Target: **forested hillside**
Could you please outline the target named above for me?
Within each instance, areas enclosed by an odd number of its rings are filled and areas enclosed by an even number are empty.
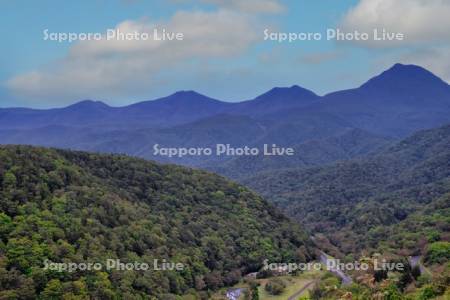
[[[245,188],[216,175],[175,166],[165,166],[123,156],[102,155],[18,146],[2,146],[0,153],[0,299],[60,299],[63,295],[68,299],[111,299],[121,297],[128,299],[141,299],[172,294],[195,294],[205,299],[209,297],[208,291],[236,283],[242,275],[260,268],[264,259],[275,261],[308,261],[313,256],[309,240],[303,231],[258,196]],[[183,271],[133,271],[100,270],[61,272],[43,269],[45,260],[53,262],[101,262],[117,258],[124,262],[145,262],[152,266],[155,259],[184,264]]]
[[[391,139],[374,135],[366,131],[358,129],[346,129],[341,133],[328,138],[313,138],[301,144],[295,145],[293,148],[296,155],[292,156],[268,156],[261,153],[256,156],[243,156],[232,159],[221,164],[213,163],[206,165],[206,168],[223,175],[236,180],[245,180],[246,177],[253,177],[259,173],[289,168],[301,168],[325,165],[338,161],[371,155],[383,149],[393,142]]]
[[[369,158],[346,161],[329,166],[306,169],[294,169],[265,174],[245,180],[247,184],[269,198],[289,215],[303,224],[315,235],[318,243],[336,255],[358,255],[362,253],[370,253],[374,250],[405,255],[424,255],[431,244],[438,241],[450,241],[450,221],[450,125],[441,128],[420,132]]]

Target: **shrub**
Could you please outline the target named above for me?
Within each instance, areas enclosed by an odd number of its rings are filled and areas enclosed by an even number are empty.
[[[434,264],[443,263],[447,261],[450,257],[450,244],[449,242],[439,241],[441,242],[436,242],[429,245],[426,255],[425,259],[427,263]]]
[[[418,299],[421,300],[426,300],[435,298],[438,294],[435,290],[433,286],[431,285],[427,285],[422,288],[422,289]]]
[[[283,280],[279,278],[275,278],[268,281],[269,282],[265,285],[265,289],[269,294],[274,295],[279,295],[283,293],[286,287],[286,285]]]

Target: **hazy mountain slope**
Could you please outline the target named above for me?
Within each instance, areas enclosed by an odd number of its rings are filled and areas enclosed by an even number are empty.
[[[380,241],[387,240],[387,236],[375,233],[383,231],[385,227],[396,224],[406,219],[412,214],[424,210],[425,206],[435,201],[450,191],[450,125],[445,127],[419,132],[370,158],[349,161],[323,167],[273,172],[267,172],[244,181],[248,185],[269,198],[289,215],[306,226],[314,233],[323,233],[345,253],[357,253],[365,249],[377,248]],[[411,251],[419,252],[423,249],[407,248]]]
[[[213,155],[209,157],[199,156],[188,156],[181,158],[175,157],[153,156],[153,145],[158,144],[162,147],[168,147],[203,148],[208,147],[215,148],[217,144],[230,144],[236,147],[246,146],[250,141],[263,137],[270,125],[268,122],[258,121],[246,116],[225,115],[223,114],[182,125],[165,128],[131,129],[99,130],[88,127],[84,128],[78,128],[63,126],[50,126],[34,129],[8,129],[0,130],[0,139],[3,144],[27,144],[50,147],[60,147],[79,150],[94,151],[110,153],[125,153],[129,155],[166,162],[197,166],[230,158]]]
[[[0,128],[5,129],[34,129],[42,127],[54,125],[79,126],[83,126],[108,123],[116,114],[116,109],[109,106],[101,102],[96,102],[89,100],[85,100],[64,108],[59,108],[43,110],[23,108],[0,108]]]
[[[122,107],[111,107],[101,102],[88,100],[79,102],[67,107],[43,110],[22,108],[0,108],[0,129],[34,129],[42,127],[57,125],[76,127],[93,127],[99,129],[122,129],[126,128],[137,129],[141,128],[168,127],[192,122],[222,114],[230,114],[252,116],[262,115],[282,109],[295,106],[302,107],[314,102],[319,97],[313,93],[300,87],[295,86],[290,88],[276,88],[252,100],[238,103],[229,103],[216,100],[192,91],[180,91],[166,97],[150,101],[145,101]]]
[[[192,91],[183,91],[157,100],[141,102],[120,108],[121,115],[130,118],[130,121],[135,123],[141,128],[148,128],[154,126],[161,127],[165,127],[192,122],[219,114],[225,112],[231,104],[213,99]]]
[[[298,108],[305,107],[318,101],[320,97],[311,91],[295,85],[288,88],[279,88],[281,87],[274,88],[252,100],[242,102],[229,106],[228,113],[256,116],[263,116],[281,110],[292,108]]]
[[[214,163],[207,167],[212,171],[240,180],[245,180],[246,177],[253,177],[257,173],[291,168],[308,167],[323,165],[342,160],[350,159],[364,156],[381,150],[381,148],[388,145],[392,140],[372,134],[359,129],[347,129],[342,133],[326,138],[310,139],[303,143],[293,146],[296,156],[265,156],[261,154],[257,156],[248,156],[240,157],[227,161],[222,164]]]
[[[199,148],[210,147],[215,148],[217,144],[229,144],[233,147],[258,147],[262,149],[264,143],[270,144],[274,143],[284,146],[289,147],[315,139],[326,138],[348,130],[347,124],[338,118],[332,118],[326,121],[320,116],[298,116],[298,120],[286,121],[276,121],[236,115],[221,114],[190,123],[164,128],[120,129],[109,129],[86,127],[79,128],[55,125],[32,129],[0,129],[0,142],[4,144],[29,144],[43,146],[49,146],[91,151],[97,151],[115,153],[124,153],[135,156],[186,165],[204,166],[216,162],[220,162],[232,159],[234,157],[200,156],[187,156],[183,158],[169,158],[161,156],[153,156],[153,146],[158,143],[162,147],[191,148],[189,147]]]
[[[153,129],[97,130],[90,128],[77,128],[62,126],[49,126],[37,129],[21,130],[14,129],[8,130],[0,130],[0,140],[5,144],[29,144],[50,147],[62,147],[71,149],[111,153],[125,153],[129,155],[165,162],[199,167],[208,169],[235,178],[240,178],[253,175],[257,172],[292,167],[320,165],[343,159],[357,157],[376,150],[389,140],[357,129],[352,129],[345,126],[345,122],[337,119],[333,120],[323,121],[319,118],[298,117],[300,121],[308,119],[309,126],[303,126],[301,121],[290,123],[275,122],[266,120],[259,120],[245,116],[219,115],[195,122],[169,128]],[[261,154],[257,156],[228,156],[224,155],[171,157],[159,155],[155,156],[153,146],[157,144],[161,147],[190,148],[203,148],[208,147],[215,149],[217,144],[229,144],[233,147],[255,147],[261,150]],[[288,156],[270,157],[261,155],[265,143],[294,148],[296,155],[292,157]]]
[[[311,258],[311,247],[306,235],[294,224],[259,197],[243,187],[215,175],[175,166],[162,165],[123,156],[100,155],[18,146],[0,147],[0,272],[0,286],[6,286],[0,292],[3,297],[26,299],[54,297],[87,295],[94,298],[106,298],[157,295],[166,293],[183,294],[191,288],[199,290],[213,289],[236,282],[243,273],[257,269],[265,258],[276,261],[307,260]],[[108,258],[131,262],[145,262],[153,265],[153,259],[166,260],[185,264],[184,271],[132,271],[96,270],[58,273],[52,270],[42,270],[45,259],[55,262],[105,262]]]
[[[396,64],[396,65],[370,80],[357,89],[336,92],[324,96],[320,102],[309,107],[307,111],[311,114],[318,113],[327,113],[340,116],[354,127],[366,130],[377,134],[395,137],[404,137],[418,130],[436,127],[449,122],[450,108],[450,89],[449,85],[428,71],[418,66]]]
[[[139,128],[162,127],[191,122],[207,117],[218,114],[225,110],[230,104],[207,97],[192,91],[181,91],[167,97],[151,101],[146,101],[122,107],[111,107],[101,102],[87,101],[83,101],[64,108],[40,110],[21,108],[8,108],[0,109],[0,128],[10,128],[35,129],[41,127],[53,125],[60,125],[76,127],[94,127],[100,129]]]
[[[197,93],[193,91],[181,91],[166,97],[151,101],[146,101],[122,107],[111,107],[101,102],[83,101],[64,108],[41,110],[21,108],[0,108],[0,128],[5,129],[30,128],[34,129],[52,125],[80,127],[92,127],[104,129],[167,127],[193,122],[221,114],[229,114],[242,115],[277,121],[285,120],[291,122],[306,116],[313,118],[322,118],[326,121],[339,119],[344,120],[352,127],[362,129],[383,135],[403,136],[419,129],[436,126],[449,121],[448,116],[450,112],[450,89],[449,85],[428,71],[418,66],[396,64],[395,66],[368,81],[359,88],[331,93],[321,98],[312,92],[298,86],[287,88],[275,88],[251,100],[238,103],[222,102]],[[304,126],[309,126],[307,118],[301,121]]]
[[[377,149],[383,144],[385,138],[402,138],[415,131],[442,125],[450,122],[450,89],[448,84],[421,67],[397,64],[358,88],[334,93],[321,97],[301,87],[275,88],[253,100],[237,103],[227,103],[212,99],[192,91],[179,92],[158,100],[141,102],[124,107],[110,107],[100,102],[84,101],[65,108],[46,110],[12,109],[0,109],[0,144],[27,144],[112,153],[121,153],[155,160],[211,169],[235,178],[248,176],[255,172],[292,167],[324,164],[338,160],[352,158]],[[290,157],[273,158],[198,156],[186,156],[182,158],[169,158],[161,156],[153,156],[153,148],[156,143],[164,147],[187,148],[213,147],[217,144],[229,144],[233,147],[245,146],[262,148],[264,144],[298,148],[297,155]],[[366,147],[359,152],[352,147]],[[352,131],[361,133],[345,135]]]

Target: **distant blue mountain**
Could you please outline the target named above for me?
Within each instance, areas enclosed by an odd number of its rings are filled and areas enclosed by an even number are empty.
[[[0,143],[31,144],[106,152],[116,152],[169,162],[199,166],[205,166],[218,171],[225,162],[223,158],[212,157],[204,158],[167,159],[152,156],[152,146],[156,143],[172,147],[203,147],[225,142],[237,146],[260,146],[265,143],[274,143],[285,146],[294,146],[310,153],[298,153],[308,158],[297,157],[290,160],[270,160],[264,164],[268,169],[291,165],[319,164],[325,161],[343,159],[364,155],[388,141],[406,136],[418,130],[436,127],[450,122],[450,88],[448,84],[430,72],[418,66],[398,64],[371,79],[358,88],[331,93],[321,97],[302,87],[275,88],[251,100],[235,103],[229,103],[210,98],[193,91],[182,91],[160,99],[141,102],[122,107],[112,107],[101,102],[85,100],[64,108],[43,110],[20,108],[0,108]],[[315,156],[312,145],[319,145],[323,157]],[[363,150],[356,152],[351,150],[354,144]],[[243,174],[232,174],[238,178]],[[355,131],[359,134],[347,134]]]
[[[36,128],[42,126],[57,125],[74,126],[78,127],[83,126],[92,126],[116,128],[144,128],[170,126],[178,124],[191,122],[202,118],[221,113],[229,104],[202,95],[192,91],[181,91],[167,97],[151,101],[145,101],[122,107],[111,107],[101,102],[88,100],[82,101],[64,108],[44,110],[38,110],[18,108],[6,109],[0,109],[0,127],[7,128]]]
[[[229,103],[210,98],[193,91],[181,91],[160,99],[136,103],[125,107],[111,107],[101,102],[86,100],[64,108],[44,110],[17,108],[0,109],[0,128],[35,128],[52,125],[83,127],[101,126],[105,128],[143,128],[168,127],[192,122],[222,114],[244,115],[259,118],[267,117],[285,119],[287,115],[310,114],[331,114],[351,122],[358,127],[384,134],[393,129],[395,135],[403,135],[420,128],[420,123],[429,128],[446,120],[446,114],[450,108],[450,89],[448,84],[430,72],[418,66],[397,64],[391,68],[368,81],[359,88],[331,93],[321,98],[312,92],[299,86],[294,86],[287,88],[275,88],[251,100],[237,103]]]
[[[205,118],[226,113],[239,115],[260,116],[279,110],[292,107],[300,107],[309,105],[320,98],[312,92],[297,86],[289,88],[275,88],[255,99],[238,103],[231,103],[219,101],[200,94],[194,91],[181,91],[160,99],[145,101],[122,107],[111,107],[101,102],[88,100],[79,102],[64,108],[44,110],[17,108],[0,109],[0,128],[34,128],[52,125],[77,126],[104,126],[114,128],[140,128],[167,127],[196,121]]]
[[[450,121],[450,89],[449,85],[426,69],[413,65],[396,64],[391,68],[368,81],[359,88],[331,93],[322,97],[321,101],[308,107],[307,114],[327,113],[338,116],[346,120],[354,127],[363,129],[377,134],[395,137],[403,137],[417,130],[436,127],[446,123]]]
[[[241,102],[232,106],[229,112],[239,114],[255,116],[261,116],[281,110],[296,107],[305,107],[319,100],[321,98],[311,91],[295,85],[294,86],[287,88],[276,87],[252,100]]]
[[[8,108],[0,109],[0,128],[29,129],[52,125],[65,125],[78,127],[85,126],[93,126],[111,120],[117,110],[99,101],[85,100],[63,108],[49,109],[45,110],[21,108]]]
[[[383,94],[392,94],[396,95],[401,94],[415,96],[422,95],[420,96],[439,95],[442,93],[448,93],[448,84],[434,74],[419,66],[411,65],[395,64],[395,65],[378,76],[371,79],[361,86],[360,89],[366,92],[373,92]]]
[[[146,101],[119,108],[120,114],[120,118],[128,118],[127,122],[135,126],[144,127],[165,127],[192,122],[225,112],[231,104],[216,100],[200,94],[194,91],[180,91],[166,97],[151,101]]]

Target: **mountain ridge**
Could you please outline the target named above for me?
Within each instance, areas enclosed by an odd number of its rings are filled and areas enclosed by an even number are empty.
[[[247,100],[235,102],[229,102],[216,99],[205,95],[194,90],[183,90],[177,91],[169,95],[149,100],[145,100],[121,106],[112,106],[100,100],[92,100],[88,99],[78,101],[63,107],[56,108],[42,109],[22,107],[0,107],[0,110],[5,109],[24,109],[37,110],[62,109],[79,104],[85,103],[96,104],[102,104],[112,108],[123,108],[143,103],[159,102],[165,100],[170,101],[179,96],[186,98],[187,96],[207,99],[226,104],[240,104],[258,100],[262,100],[267,97],[276,95],[282,92],[296,93],[298,97],[300,95],[311,97],[324,98],[327,96],[339,92],[347,91],[369,86],[373,83],[379,80],[383,80],[400,75],[402,76],[407,75],[410,79],[412,73],[417,75],[412,77],[428,78],[433,80],[448,88],[449,84],[428,70],[418,65],[411,64],[407,65],[405,64],[397,63],[392,66],[378,75],[376,75],[358,87],[346,90],[334,91],[321,96],[306,88],[295,84],[287,87],[274,87],[250,100]],[[279,96],[285,96],[284,93]]]
[[[283,147],[299,147],[303,149],[315,141],[327,158],[314,157],[309,149],[303,158],[301,152],[291,159],[283,160],[282,165],[300,166],[304,160],[309,165],[321,164],[332,159],[352,158],[360,154],[347,150],[353,145],[361,146],[366,145],[377,149],[387,140],[401,139],[419,130],[436,127],[450,122],[450,87],[444,82],[422,67],[398,64],[370,80],[358,88],[331,93],[321,97],[306,89],[295,85],[287,88],[274,88],[252,100],[236,103],[223,102],[192,91],[181,91],[158,100],[141,102],[123,107],[110,107],[100,102],[88,101],[66,108],[40,111],[23,109],[0,109],[0,144],[27,144],[112,153],[123,153],[148,159],[217,170],[231,157],[204,156],[173,158],[153,155],[153,146],[158,143],[162,147],[210,147],[216,144],[229,144],[233,147],[261,147],[265,144],[276,144]],[[360,130],[367,133],[367,140],[360,135],[350,135],[343,140],[338,137],[349,130]],[[245,177],[252,174],[238,174],[230,169],[233,178]],[[390,77],[398,78],[400,82],[407,84],[397,85]],[[409,73],[415,74],[409,83]],[[272,163],[268,163],[266,167],[277,167]]]
[[[406,84],[407,87],[414,87],[414,85],[425,82],[429,84],[433,84],[440,87],[449,88],[448,84],[440,78],[431,72],[424,68],[417,65],[406,65],[398,63],[393,66],[387,70],[369,80],[360,87],[363,88],[380,88],[380,85],[384,85],[388,82],[395,87],[401,87]]]

